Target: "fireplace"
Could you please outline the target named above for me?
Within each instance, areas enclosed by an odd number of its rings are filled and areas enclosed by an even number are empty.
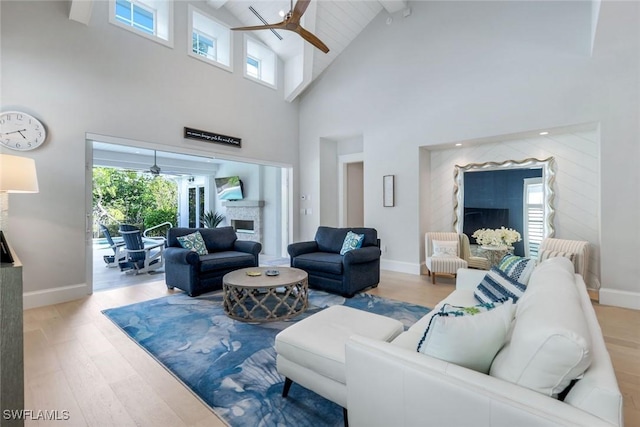
[[[225,215],[231,225],[234,229],[239,240],[244,240],[262,242],[263,237],[262,212],[265,201],[245,200],[235,201],[225,201],[221,203],[226,209]]]
[[[255,233],[254,226],[255,222],[252,220],[248,220],[232,219],[231,221],[231,225],[237,233],[251,233],[251,234]]]

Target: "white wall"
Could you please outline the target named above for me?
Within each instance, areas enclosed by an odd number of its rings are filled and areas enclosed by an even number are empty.
[[[320,220],[319,224],[328,226],[339,227],[338,198],[339,189],[338,186],[338,141],[331,139],[323,138],[320,144],[319,150],[320,176],[320,203],[313,201],[319,197],[311,197],[311,201],[306,201],[312,206],[311,211],[311,215],[307,212],[303,218],[314,217],[320,216]],[[313,206],[316,206],[315,210]]]
[[[405,19],[395,19],[392,26],[385,25],[386,14],[380,14],[305,93],[300,104],[300,188],[301,193],[319,194],[321,174],[317,160],[321,140],[332,135],[362,134],[364,139],[365,187],[365,224],[376,227],[388,250],[383,255],[383,267],[415,272],[421,256],[421,206],[426,205],[420,191],[433,191],[436,184],[422,185],[420,164],[425,155],[420,147],[582,123],[600,123],[601,210],[600,214],[601,296],[603,302],[640,307],[639,264],[633,260],[640,230],[636,225],[640,202],[640,175],[637,166],[640,155],[640,132],[638,128],[640,81],[640,8],[637,2],[602,2],[592,57],[590,51],[592,9],[589,2],[521,2],[412,2],[412,14]],[[396,174],[396,208],[382,208],[382,175]],[[320,222],[318,216],[304,216],[300,223],[300,238],[311,238]],[[310,205],[317,210],[317,197]]]
[[[175,1],[175,47],[171,49],[108,23],[106,1],[94,1],[92,18],[88,26],[69,20],[69,1],[28,1],[24,2],[1,2],[1,109],[26,110],[43,120],[49,131],[48,140],[40,149],[24,154],[35,159],[39,178],[40,194],[12,196],[8,235],[13,237],[14,248],[24,263],[25,307],[50,303],[87,294],[85,263],[85,194],[92,184],[85,181],[85,139],[87,133],[114,136],[153,143],[167,151],[193,150],[215,156],[263,161],[296,166],[298,162],[298,104],[283,102],[283,93],[249,81],[242,76],[242,34],[234,32],[234,69],[239,71],[231,73],[187,56],[187,2]],[[242,138],[242,149],[182,139],[183,126],[192,127]],[[213,10],[201,2],[193,2],[201,9],[232,25],[240,24],[223,10]]]
[[[347,189],[346,193],[347,227],[364,227],[364,194],[363,190],[364,184],[364,167],[362,162],[355,162],[346,164]]]
[[[265,202],[263,209],[263,249],[262,253],[275,256],[282,256],[281,250],[282,246],[283,227],[282,216],[288,213],[282,211],[281,197],[287,197],[287,195],[282,193],[282,168],[261,166],[261,180],[263,192],[263,199]]]

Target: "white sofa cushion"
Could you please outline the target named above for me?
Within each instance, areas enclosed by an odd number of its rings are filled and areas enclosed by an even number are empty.
[[[290,326],[279,333],[275,339],[275,348],[279,358],[284,358],[302,367],[310,370],[322,376],[344,384],[346,380],[344,361],[344,346],[349,337],[355,334],[384,341],[390,341],[402,332],[405,326],[399,321],[388,317],[341,305],[335,305],[314,314]],[[291,380],[298,381],[297,377]]]
[[[566,388],[571,381],[581,376],[591,363],[590,338],[588,327],[575,284],[573,265],[567,258],[552,258],[540,264],[533,272],[526,291],[517,305],[514,325],[511,337],[495,358],[489,374],[550,396],[555,396]]]
[[[475,310],[462,310],[458,307],[444,306],[443,310],[433,315],[416,349],[424,354],[481,372],[487,373],[496,354],[504,344],[507,333],[509,331],[514,312],[514,305],[510,299],[503,303],[496,303],[488,312],[486,306]]]

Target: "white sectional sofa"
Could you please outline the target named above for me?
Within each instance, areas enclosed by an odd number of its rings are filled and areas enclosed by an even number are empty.
[[[446,303],[457,306],[469,306],[477,304],[472,292],[484,277],[485,271],[463,269],[458,271],[455,291],[418,322],[390,343],[358,336],[351,337],[346,345],[347,406],[350,426],[519,426],[623,426],[623,403],[610,358],[582,276],[574,273],[573,265],[567,258],[553,258],[543,262],[534,269],[525,292],[516,305],[510,336],[494,360],[488,375],[419,353],[415,350],[432,316]],[[589,366],[561,401],[549,395],[558,383],[555,377],[567,373],[581,363]]]

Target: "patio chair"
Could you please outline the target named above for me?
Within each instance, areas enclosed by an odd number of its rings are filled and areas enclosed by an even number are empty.
[[[162,268],[164,264],[163,254],[165,246],[164,240],[160,241],[151,242],[143,240],[141,231],[137,227],[127,224],[120,224],[120,233],[124,239],[125,245],[126,259],[119,263],[121,270],[133,270],[135,274],[144,273],[148,273]]]
[[[106,239],[110,247],[113,251],[115,255],[104,255],[103,258],[108,267],[118,267],[121,262],[125,261],[126,256],[125,251],[125,243],[123,240],[115,241],[110,234],[110,232],[106,226],[102,224],[99,224],[99,228],[102,233]]]

